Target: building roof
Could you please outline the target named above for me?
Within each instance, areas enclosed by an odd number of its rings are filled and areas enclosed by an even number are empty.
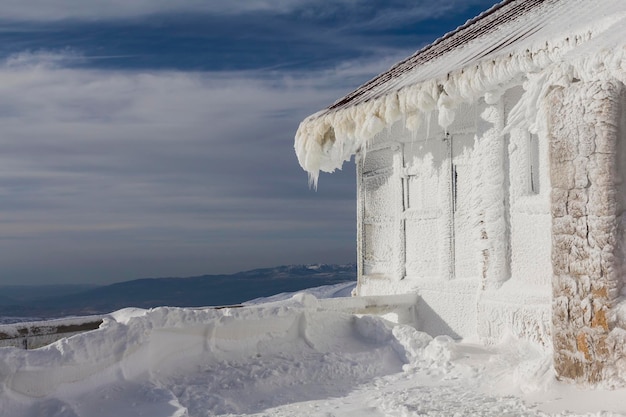
[[[302,122],[296,136],[296,152],[301,165],[311,174],[315,183],[319,170],[331,172],[336,169],[384,126],[398,120],[400,115],[418,114],[438,110],[440,124],[445,125],[453,119],[452,108],[461,101],[470,101],[510,84],[512,80],[531,73],[537,73],[551,66],[598,54],[598,51],[623,49],[626,44],[626,0],[505,0],[414,54]],[[626,64],[622,61],[610,64],[624,70]]]
[[[505,0],[430,44],[419,50],[413,55],[398,63],[388,70],[369,81],[328,107],[329,110],[340,109],[384,94],[394,89],[399,80],[416,68],[437,60],[448,54],[453,54],[460,48],[480,38],[489,36],[501,26],[519,19],[535,8],[559,1],[560,0]],[[539,22],[533,24],[512,33],[491,48],[479,54],[474,58],[478,59],[484,54],[495,53],[535,32]]]

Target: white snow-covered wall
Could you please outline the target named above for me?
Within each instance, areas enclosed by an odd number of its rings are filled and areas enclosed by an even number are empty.
[[[506,232],[505,253],[501,253],[500,281],[494,279],[479,295],[478,310],[478,335],[485,340],[494,341],[509,333],[547,346],[551,345],[551,280],[552,274],[551,251],[550,181],[549,176],[548,141],[543,131],[532,134],[524,127],[514,127],[496,139],[505,145],[504,157],[505,177],[501,195],[494,192],[494,197],[501,197],[505,202],[504,225]],[[511,112],[519,103],[525,90],[520,85],[507,89],[501,100],[505,125],[510,126]]]
[[[401,120],[380,133],[357,154],[359,186],[359,249],[361,269],[358,290],[360,295],[418,292],[422,298],[419,316],[421,329],[434,334],[447,334],[457,337],[478,336],[487,341],[494,341],[509,333],[545,344],[550,345],[550,222],[548,169],[543,165],[542,178],[536,178],[535,192],[529,189],[529,170],[533,167],[528,156],[520,162],[519,153],[527,154],[530,135],[526,130],[517,129],[507,136],[503,131],[507,112],[520,97],[518,88],[509,90],[492,105],[480,100],[474,104],[463,104],[457,108],[455,120],[446,131],[437,123],[438,115],[434,110],[414,132],[406,128],[406,120]],[[541,163],[547,163],[547,146],[543,142]],[[522,258],[511,256],[518,250]]]

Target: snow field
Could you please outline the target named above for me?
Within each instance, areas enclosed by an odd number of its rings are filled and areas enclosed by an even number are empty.
[[[298,294],[288,299],[248,305],[244,308],[204,309],[157,308],[152,310],[126,309],[110,314],[100,329],[61,340],[43,348],[27,351],[11,348],[0,348],[0,417],[60,417],[149,416],[153,417],[248,416],[528,416],[545,415],[540,409],[551,406],[555,415],[573,415],[564,412],[576,392],[553,381],[549,353],[529,343],[511,339],[494,348],[455,341],[446,336],[432,337],[407,325],[397,325],[376,316],[359,316],[325,309],[312,294]],[[593,411],[599,416],[626,415],[626,392],[597,392],[585,392],[586,400],[576,406],[584,412]],[[317,296],[332,296],[350,289],[343,284],[324,291],[317,289]],[[604,408],[624,413],[598,412]]]

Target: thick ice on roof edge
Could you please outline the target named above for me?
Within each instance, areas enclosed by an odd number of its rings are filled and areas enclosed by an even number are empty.
[[[620,0],[608,0],[594,24],[567,30],[550,29],[559,35],[547,43],[543,37],[536,37],[527,45],[517,45],[515,50],[495,57],[487,54],[479,61],[469,63],[461,69],[421,82],[405,85],[399,83],[399,89],[377,98],[337,110],[324,110],[310,116],[301,123],[296,134],[294,147],[300,164],[309,175],[309,183],[316,188],[320,171],[331,172],[339,168],[384,128],[402,119],[409,130],[416,130],[426,115],[437,110],[439,124],[445,129],[453,122],[455,108],[461,103],[473,102],[483,96],[487,102],[495,102],[503,91],[512,85],[524,82],[526,92],[512,113],[513,124],[530,128],[537,116],[538,102],[551,86],[566,85],[576,79],[595,80],[610,77],[625,81],[626,67],[626,5]],[[462,56],[480,56],[480,51],[471,48],[486,48],[483,43],[463,51]],[[445,57],[429,64],[425,66],[445,65]]]

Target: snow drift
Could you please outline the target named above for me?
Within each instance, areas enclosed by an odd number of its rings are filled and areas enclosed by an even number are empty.
[[[524,403],[521,395],[535,395],[532,399],[561,412],[571,395],[553,381],[549,363],[549,353],[533,345],[513,340],[493,349],[454,341],[447,336],[432,337],[408,325],[394,324],[377,316],[359,316],[323,308],[323,303],[313,295],[301,293],[286,299],[251,305],[241,308],[207,309],[157,308],[152,310],[124,309],[108,316],[100,329],[61,340],[43,348],[28,351],[12,348],[0,348],[0,417],[83,417],[115,416],[188,417],[226,415],[301,416],[447,416],[451,415],[520,416],[542,415],[540,411]],[[574,406],[582,410],[619,409],[624,392],[608,393],[597,392],[583,403]],[[344,284],[332,288],[334,294],[349,287]],[[607,412],[599,415],[620,415]]]

